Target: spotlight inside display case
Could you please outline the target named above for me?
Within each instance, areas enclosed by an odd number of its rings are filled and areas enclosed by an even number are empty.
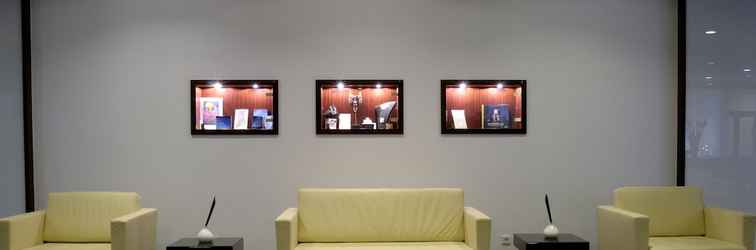
[[[442,134],[526,134],[526,80],[441,80],[441,122]]]
[[[191,80],[191,134],[196,135],[251,134],[276,135],[278,130],[278,119],[277,80]]]
[[[402,80],[316,80],[316,134],[403,134],[403,115]]]

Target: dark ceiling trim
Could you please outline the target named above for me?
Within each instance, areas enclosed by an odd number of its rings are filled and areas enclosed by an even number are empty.
[[[677,9],[677,41],[678,67],[677,102],[677,159],[676,184],[679,186],[684,186],[686,182],[685,151],[685,138],[686,116],[686,83],[687,63],[686,36],[687,32],[686,24],[687,20],[686,17],[687,13],[686,8],[687,4],[687,0],[678,0]]]
[[[31,53],[31,5],[31,0],[20,0],[21,5],[22,39],[22,73],[23,111],[24,145],[25,193],[25,203],[26,211],[30,212],[35,210],[34,197],[34,176],[33,153],[33,137],[32,114],[32,76]]]

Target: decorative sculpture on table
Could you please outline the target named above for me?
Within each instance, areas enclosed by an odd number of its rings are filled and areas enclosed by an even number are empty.
[[[207,228],[215,207],[216,201],[215,197],[213,197],[210,210],[206,220],[206,222],[203,229],[201,229],[197,235],[197,237],[200,243],[212,243],[212,242],[215,238],[214,234]]]
[[[545,196],[545,201],[549,222],[547,226],[546,226],[544,230],[544,234],[546,238],[557,238],[559,233],[559,231],[557,227],[553,224],[552,215],[550,209],[549,199],[547,193]]]
[[[359,110],[359,106],[363,103],[362,93],[361,91],[356,95],[350,93],[349,98],[350,103],[352,107],[353,113],[354,111],[354,117],[353,115],[354,120],[353,124],[358,124],[357,111]]]

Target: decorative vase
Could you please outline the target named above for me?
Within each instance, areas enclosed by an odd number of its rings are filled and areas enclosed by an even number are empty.
[[[557,238],[559,234],[559,230],[558,229],[555,225],[551,224],[548,224],[544,229],[543,234],[548,238]]]
[[[214,234],[207,228],[204,228],[198,232],[197,237],[200,243],[212,243],[212,241],[216,238]]]

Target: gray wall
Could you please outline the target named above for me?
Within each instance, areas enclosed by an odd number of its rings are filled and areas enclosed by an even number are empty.
[[[0,113],[4,118],[0,125],[0,202],[0,218],[24,212],[24,170],[23,147],[23,123],[22,92],[21,30],[20,1],[16,0],[0,0],[0,34],[4,34],[0,38]]]
[[[271,249],[275,246],[273,220],[284,208],[296,206],[296,189],[302,187],[460,187],[466,190],[466,203],[493,216],[494,234],[541,231],[544,225],[543,192],[552,195],[556,221],[562,229],[595,240],[595,206],[610,203],[613,188],[628,185],[672,185],[674,180],[675,82],[674,4],[668,1],[648,0],[510,0],[506,1],[406,0],[231,1],[169,0],[39,0],[34,2],[34,101],[37,201],[44,208],[47,192],[78,190],[122,190],[142,193],[145,206],[160,208],[159,239],[160,248],[177,238],[194,235],[201,227],[212,193],[220,199],[211,228],[221,236],[243,236],[248,248]],[[193,137],[189,135],[189,80],[207,78],[272,78],[280,80],[281,131],[277,137],[251,136]],[[401,136],[316,136],[313,122],[314,79],[333,78],[399,78],[405,81],[405,134]],[[439,79],[464,78],[528,79],[528,134],[523,136],[441,136],[439,130]],[[494,236],[494,249],[503,249]]]

